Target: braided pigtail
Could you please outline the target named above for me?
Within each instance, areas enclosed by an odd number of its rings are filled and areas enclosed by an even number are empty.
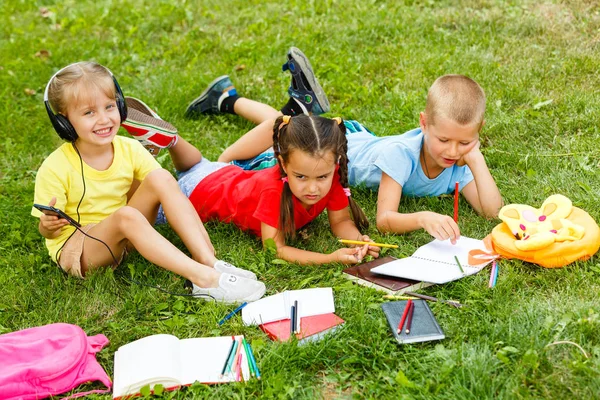
[[[273,129],[273,142],[274,154],[278,162],[281,178],[284,183],[280,201],[279,231],[282,231],[286,240],[295,238],[295,229],[294,210],[293,195],[290,188],[285,171],[282,164],[282,158],[287,158],[287,147],[285,147],[285,139],[283,139],[284,145],[284,154],[282,154],[281,138],[285,136],[287,131],[291,129],[290,116],[280,116],[275,121]]]
[[[346,128],[340,117],[334,119],[338,126],[340,134],[339,145],[339,167],[338,171],[340,179],[339,180],[348,198],[350,208],[355,225],[362,231],[368,228],[369,222],[362,208],[355,202],[351,196],[348,181],[348,161],[347,153],[348,147],[346,133]]]

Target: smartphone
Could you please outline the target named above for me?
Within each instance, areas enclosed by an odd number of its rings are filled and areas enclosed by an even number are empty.
[[[75,220],[61,210],[54,207],[45,205],[37,204],[33,204],[34,207],[40,211],[47,215],[55,215],[59,217],[67,220],[70,224],[75,226],[81,228],[81,225]]]

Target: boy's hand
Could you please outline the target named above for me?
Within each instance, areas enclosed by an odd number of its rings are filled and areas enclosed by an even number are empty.
[[[379,258],[380,248],[376,246],[372,246],[368,246],[367,254],[375,258]],[[374,242],[367,235],[363,235],[359,240],[367,242]]]
[[[341,248],[336,251],[332,254],[335,260],[344,264],[354,264],[360,262],[364,257],[368,251],[370,245],[365,245],[349,248]]]
[[[39,228],[40,232],[44,237],[48,238],[52,238],[56,236],[57,232],[63,227],[70,224],[67,220],[59,217],[55,215],[48,215],[43,213],[40,217],[40,224]],[[54,206],[56,203],[56,199],[54,196],[47,205]]]
[[[473,147],[457,161],[456,165],[460,166],[469,165],[477,157],[483,157],[483,156],[480,150],[480,142],[478,139],[477,141]]]
[[[450,239],[452,244],[456,244],[456,240],[460,237],[460,231],[458,226],[452,218],[446,215],[443,215],[432,212],[424,212],[420,222],[422,228],[435,238],[439,240],[445,240]]]

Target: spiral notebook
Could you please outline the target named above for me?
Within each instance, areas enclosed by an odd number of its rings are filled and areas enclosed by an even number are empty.
[[[404,328],[399,335],[397,332],[398,326],[407,303],[407,300],[402,301],[388,302],[381,305],[389,324],[395,338],[400,344],[421,342],[444,339],[445,335],[434,316],[426,301],[424,300],[413,300],[414,305],[414,309],[410,327],[410,333],[407,335]],[[406,322],[404,327],[406,329]]]
[[[443,241],[435,240],[418,248],[412,256],[395,260],[372,269],[373,273],[438,284],[450,282],[479,272],[490,261],[484,261],[479,265],[468,265],[469,251],[477,249],[485,250],[485,246],[482,240],[461,236],[454,246],[449,240]],[[463,271],[459,268],[454,257],[458,258]]]

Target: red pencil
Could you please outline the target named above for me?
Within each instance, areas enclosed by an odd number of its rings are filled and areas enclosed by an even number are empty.
[[[397,334],[400,334],[404,325],[404,323],[408,314],[409,309],[410,309],[412,304],[412,300],[410,298],[407,302],[402,316],[397,329]]]
[[[408,334],[410,333],[411,326],[413,314],[414,314],[414,303],[412,303],[408,314],[407,320],[405,333]]]
[[[459,194],[459,181],[455,182],[454,202],[454,220],[457,224],[458,222],[458,214]]]

